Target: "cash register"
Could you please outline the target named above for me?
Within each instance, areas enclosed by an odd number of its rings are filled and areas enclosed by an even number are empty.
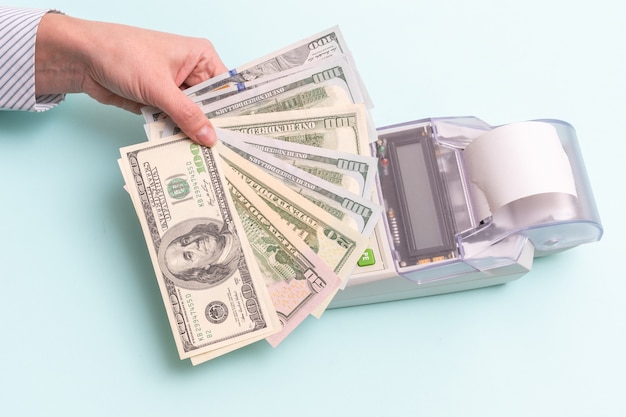
[[[537,120],[493,126],[475,117],[452,117],[448,118],[431,118],[379,128],[369,151],[378,159],[378,182],[373,196],[383,208],[383,214],[371,237],[370,246],[361,257],[353,273],[332,301],[330,308],[344,307],[461,291],[502,284],[519,278],[531,270],[534,258],[548,255],[601,239],[603,229],[573,126],[561,120]]]

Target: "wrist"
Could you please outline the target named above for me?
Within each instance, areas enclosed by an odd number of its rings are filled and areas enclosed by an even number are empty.
[[[36,95],[71,93],[81,92],[81,86],[87,64],[87,58],[85,46],[86,39],[81,28],[81,20],[58,13],[47,13],[41,20],[38,27],[35,48],[35,85]]]

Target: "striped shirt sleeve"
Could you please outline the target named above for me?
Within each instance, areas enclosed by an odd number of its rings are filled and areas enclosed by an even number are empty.
[[[51,10],[37,9],[13,8],[0,6],[0,110],[45,111],[55,106],[64,99],[64,94],[59,94],[40,96],[35,96],[35,44],[38,25],[42,17]]]

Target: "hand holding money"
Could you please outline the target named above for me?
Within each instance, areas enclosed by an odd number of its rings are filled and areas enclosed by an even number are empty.
[[[378,162],[368,152],[375,135],[369,111],[371,104],[338,28],[329,29],[258,60],[208,80],[184,91],[215,124],[220,144],[210,149],[193,144],[163,112],[155,108],[143,108],[149,142],[122,149],[121,167],[145,235],[181,358],[190,358],[195,365],[262,339],[277,347],[309,314],[319,318],[338,290],[343,287],[369,242],[369,238],[381,214],[381,207],[371,200]],[[220,276],[183,278],[182,271],[200,259],[222,265]],[[209,227],[226,236],[219,245],[203,234]],[[219,255],[208,257],[209,248],[222,247]]]

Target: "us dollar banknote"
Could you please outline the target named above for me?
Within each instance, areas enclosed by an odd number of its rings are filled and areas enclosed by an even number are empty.
[[[354,74],[344,58],[324,60],[318,65],[262,85],[257,88],[214,102],[205,105],[201,101],[197,103],[206,116],[211,119],[219,117],[275,112],[358,103],[363,102],[363,97]],[[168,136],[181,132],[171,119],[166,119],[167,125],[163,136]]]
[[[363,96],[352,68],[345,58],[333,58],[291,74],[288,76],[279,78],[253,89],[217,102],[204,103],[201,99],[197,103],[209,118],[230,115],[236,115],[291,110],[295,109],[328,106],[338,104],[363,102]]]
[[[228,184],[236,208],[256,257],[275,309],[283,327],[281,331],[265,338],[274,348],[321,304],[339,288],[341,281],[337,275],[297,234],[281,220],[278,213],[270,208],[264,200],[239,176],[232,171],[226,170]]]
[[[375,158],[309,146],[296,143],[283,141],[261,136],[250,136],[246,138],[246,143],[289,164],[330,183],[341,187],[353,193],[366,197],[370,195],[374,184],[377,160]]]
[[[248,63],[188,88],[184,92],[195,101],[206,104],[223,99],[258,86],[271,80],[282,77],[286,73],[293,73],[305,66],[317,63],[332,57],[345,57],[352,66],[356,68],[343,36],[337,25],[326,30],[310,36]],[[142,112],[147,123],[159,120],[167,116],[156,107],[145,107]],[[365,92],[365,88],[359,77],[360,88]]]
[[[343,56],[349,56],[347,45],[339,28],[336,26],[310,36],[274,52],[231,70],[224,74],[189,88],[184,91],[191,98],[199,97],[207,93],[215,90],[226,84],[238,84],[258,80],[313,63],[332,57]]]
[[[258,195],[271,211],[279,215],[271,219],[273,226],[281,230],[290,230],[324,262],[344,282],[352,271],[361,254],[370,242],[356,231],[348,227],[278,181],[225,146],[220,146],[219,151],[220,156],[232,170],[225,169],[226,181],[234,181],[242,185],[233,175],[240,177],[244,182],[246,187]],[[217,350],[190,357],[191,361],[195,366],[218,356],[241,347],[235,344]],[[306,306],[315,317],[319,317],[338,290],[336,287],[322,301],[320,296],[309,301],[317,305]],[[251,240],[264,234],[258,230],[264,226],[252,222],[248,224],[247,233]],[[259,254],[262,263],[266,263],[261,250]],[[252,244],[252,248],[265,246]]]
[[[370,141],[365,121],[367,112],[363,104],[349,104],[349,105],[241,116],[215,118],[212,122],[214,126],[249,134],[246,142],[295,166],[327,181],[340,186],[352,192],[366,197],[370,196],[374,185],[377,171],[377,159],[368,155]],[[165,135],[166,121],[160,121],[143,125],[150,141],[161,138]]]
[[[217,128],[218,136],[221,141],[247,160],[267,171],[296,191],[301,194],[327,212],[359,231],[366,237],[370,236],[382,212],[381,206],[364,197],[350,192],[286,163],[275,157],[245,143],[246,134]]]
[[[370,241],[358,232],[339,221],[299,194],[295,192],[280,182],[275,181],[274,177],[243,158],[237,153],[226,147],[220,147],[220,156],[231,168],[233,172],[226,171],[225,177],[230,180],[234,173],[243,179],[246,185],[252,189],[271,209],[277,213],[284,224],[296,232],[299,237],[333,270],[344,283],[353,271],[361,255],[369,245]],[[318,319],[330,303],[339,288],[337,288],[324,302],[319,304],[312,313]]]
[[[329,107],[233,117],[221,117],[213,120],[214,126],[253,135],[246,138],[246,142],[291,164],[312,174],[366,197],[370,195],[374,186],[377,168],[377,159],[370,156],[368,130],[366,124],[366,107],[362,104],[351,104],[344,106]]]
[[[146,123],[154,123],[163,121],[169,118],[167,114],[160,109],[156,107],[152,106],[145,106],[141,108],[141,112],[143,116]],[[224,96],[224,97],[243,90],[241,88],[231,83],[226,83],[221,86],[215,90],[207,93],[204,96],[206,100],[213,98],[217,100]]]
[[[242,179],[246,185],[260,197],[278,217],[284,225],[295,232],[299,238],[321,258],[343,281],[353,272],[357,262],[369,243],[368,239],[359,232],[349,227],[317,206],[300,194],[294,191],[283,183],[275,180],[273,176],[245,159],[228,147],[222,146],[219,151],[221,157],[232,170],[226,169],[225,176],[229,182],[235,175]]]
[[[222,174],[221,162],[212,149],[201,147],[187,139],[173,138],[122,148],[120,165],[130,194],[141,224],[180,357],[186,358],[210,351],[218,350],[233,344],[242,345],[281,331],[281,326],[249,243]]]

